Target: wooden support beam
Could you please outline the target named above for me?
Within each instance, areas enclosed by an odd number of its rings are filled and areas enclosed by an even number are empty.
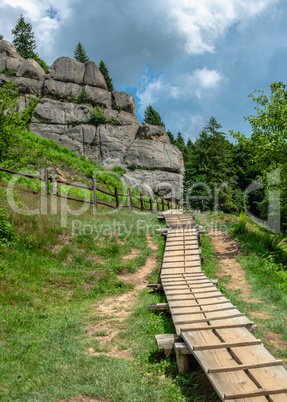
[[[283,364],[282,360],[275,360],[273,361],[250,364],[242,364],[235,366],[212,368],[208,369],[207,372],[209,374],[213,374],[218,373],[235,371],[244,370],[248,370],[252,369],[270,367],[275,366],[279,366]]]
[[[261,340],[254,340],[250,341],[237,342],[229,343],[225,343],[225,342],[217,344],[197,345],[192,346],[192,350],[195,351],[209,350],[222,349],[227,349],[232,348],[249,346],[260,345],[262,344]]]
[[[167,303],[159,303],[155,304],[148,305],[145,307],[149,310],[155,310],[162,311],[169,310],[169,304]]]
[[[174,343],[177,339],[177,336],[174,334],[158,334],[160,335],[155,335],[156,343],[159,350],[163,350],[165,355],[168,355],[174,352],[173,346],[174,348]]]
[[[247,398],[248,398],[271,395],[282,394],[287,393],[287,387],[281,387],[283,388],[272,389],[262,388],[256,389],[258,390],[244,392],[236,394],[230,394],[224,395],[224,400],[242,399]]]
[[[162,284],[148,284],[147,287],[153,288],[155,290],[163,290],[163,288]]]
[[[189,358],[187,354],[182,354],[182,347],[180,344],[174,343],[174,348],[176,356],[177,363],[179,374],[186,373],[190,372],[190,369]]]

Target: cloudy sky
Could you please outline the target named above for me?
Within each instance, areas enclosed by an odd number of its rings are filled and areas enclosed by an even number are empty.
[[[243,117],[254,113],[254,104],[248,97],[256,88],[268,92],[270,83],[281,80],[287,82],[287,0],[95,0],[0,0],[0,32],[6,40],[12,41],[11,31],[21,13],[27,22],[31,22],[37,43],[37,53],[49,65],[60,56],[73,57],[75,47],[80,40],[91,60],[98,64],[103,59],[109,69],[115,89],[133,93],[137,104],[137,116],[142,120],[146,106],[150,104],[159,112],[167,128],[175,135],[180,130],[185,138],[194,141],[211,116],[215,117],[227,134],[230,129],[250,135],[250,127]]]

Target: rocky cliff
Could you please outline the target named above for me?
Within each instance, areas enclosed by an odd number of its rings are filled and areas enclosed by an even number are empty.
[[[155,193],[167,199],[180,198],[182,176],[184,169],[182,154],[176,146],[170,144],[169,138],[163,127],[149,125],[145,123],[139,124],[135,112],[136,105],[132,95],[124,92],[113,91],[109,92],[102,74],[94,62],[89,61],[84,64],[67,57],[60,57],[50,67],[46,75],[36,61],[29,59],[23,59],[16,51],[12,44],[2,39],[0,43],[0,85],[12,79],[17,85],[21,94],[20,108],[24,109],[31,96],[37,96],[39,100],[34,112],[29,130],[48,139],[53,139],[60,145],[87,156],[106,167],[123,166],[127,172],[122,176],[122,180],[127,184],[151,195]]]

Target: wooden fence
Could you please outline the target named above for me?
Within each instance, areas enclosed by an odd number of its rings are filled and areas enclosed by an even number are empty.
[[[82,185],[65,181],[49,176],[48,175],[48,169],[43,169],[44,173],[44,177],[34,175],[10,170],[2,168],[0,168],[0,171],[39,180],[45,182],[45,195],[48,196],[50,195],[71,200],[74,201],[93,204],[96,210],[98,205],[103,205],[112,208],[130,208],[130,210],[137,209],[143,211],[164,211],[166,207],[169,209],[180,209],[178,202],[173,203],[163,199],[153,199],[150,197],[147,201],[141,193],[139,198],[132,194],[130,188],[128,194],[122,194],[118,192],[118,188],[115,188],[115,192],[111,193],[96,186],[96,180],[92,178],[92,187]],[[58,188],[58,184],[65,185],[92,191],[93,197],[92,201],[90,200],[85,200],[59,194]],[[115,199],[115,206],[106,202],[99,201],[97,195],[98,191]],[[119,197],[124,197],[128,198],[128,204],[120,204]],[[39,192],[26,189],[17,188],[19,190],[23,190],[36,194]],[[139,201],[140,207],[132,202],[134,198]],[[5,187],[12,188],[16,188],[11,186],[5,185]],[[51,192],[50,189],[49,183],[51,183]]]

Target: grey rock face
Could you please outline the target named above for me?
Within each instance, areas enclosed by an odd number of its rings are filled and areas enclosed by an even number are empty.
[[[20,65],[18,70],[17,71],[17,76],[38,80],[44,81],[46,75],[44,71],[40,65],[34,60],[29,58],[29,59],[24,60]]]
[[[152,198],[154,197],[154,194],[152,189],[150,185],[149,185],[145,182],[140,180],[133,177],[127,173],[126,173],[122,176],[121,177],[121,181],[126,185],[135,189],[138,189],[143,195],[147,195]]]
[[[124,158],[136,135],[138,130],[138,125],[122,126],[100,125],[98,128],[99,139],[101,148],[101,160],[102,164],[106,167],[111,168],[115,166],[122,166],[124,163]]]
[[[136,109],[136,105],[134,99],[132,95],[125,92],[121,92],[114,90],[112,92],[113,102],[114,100],[117,106],[123,108],[121,109],[129,113],[133,113],[134,114]]]
[[[106,108],[111,107],[112,100],[111,99],[111,93],[104,89],[87,85],[86,85],[85,89],[88,93],[91,101],[94,105],[102,105],[106,107]]]
[[[14,46],[9,42],[5,40],[1,40],[0,43],[0,71],[1,73],[5,71],[6,70],[11,70],[17,73],[17,71],[21,63],[24,59],[19,55],[18,55]]]
[[[31,95],[36,95],[41,98],[34,111],[29,130],[47,139],[54,140],[60,145],[78,153],[83,154],[106,167],[122,166],[128,169],[132,164],[137,170],[129,170],[123,177],[123,181],[128,185],[139,189],[142,193],[153,196],[153,192],[165,198],[180,198],[182,174],[184,170],[182,154],[175,146],[171,145],[164,128],[159,126],[152,126],[142,122],[139,126],[135,112],[136,106],[133,96],[125,92],[113,91],[109,92],[102,74],[94,62],[80,63],[67,57],[59,57],[49,69],[47,75],[34,59],[24,59],[18,55],[13,45],[3,39],[0,43],[0,86],[13,79],[22,95],[17,110],[23,110],[28,103]],[[101,124],[96,127],[88,123],[95,107],[109,121],[116,124]],[[85,91],[88,95],[88,104],[78,104],[79,99]]]
[[[72,83],[58,81],[51,79],[46,79],[43,86],[43,94],[54,98],[59,99],[74,101],[75,100],[80,96],[82,88],[80,85]]]
[[[161,170],[179,173],[183,173],[184,169],[183,157],[181,153],[178,148],[172,145],[157,141],[149,140],[142,140],[137,138],[133,143],[129,149],[127,153],[124,161],[126,166],[135,165],[141,168],[148,167]]]
[[[182,175],[175,173],[156,170],[157,171],[146,170],[142,169],[138,169],[133,171],[129,171],[122,176],[122,180],[125,182],[129,180],[136,180],[141,183],[149,185],[153,192],[164,198],[171,200],[180,199],[182,188]]]
[[[56,59],[54,63],[49,68],[47,75],[49,79],[53,79],[57,81],[68,82],[74,83],[80,85],[84,82],[83,81],[85,70],[85,65],[79,62],[68,57],[61,57]]]
[[[85,63],[85,71],[83,81],[83,85],[88,85],[98,87],[107,90],[107,86],[104,78],[101,72],[94,62],[90,61],[89,61]]]
[[[139,127],[138,136],[140,139],[147,140],[151,140],[158,141],[170,144],[170,140],[168,136],[165,131],[164,127],[160,126],[153,126],[148,124],[144,122],[142,122]]]

